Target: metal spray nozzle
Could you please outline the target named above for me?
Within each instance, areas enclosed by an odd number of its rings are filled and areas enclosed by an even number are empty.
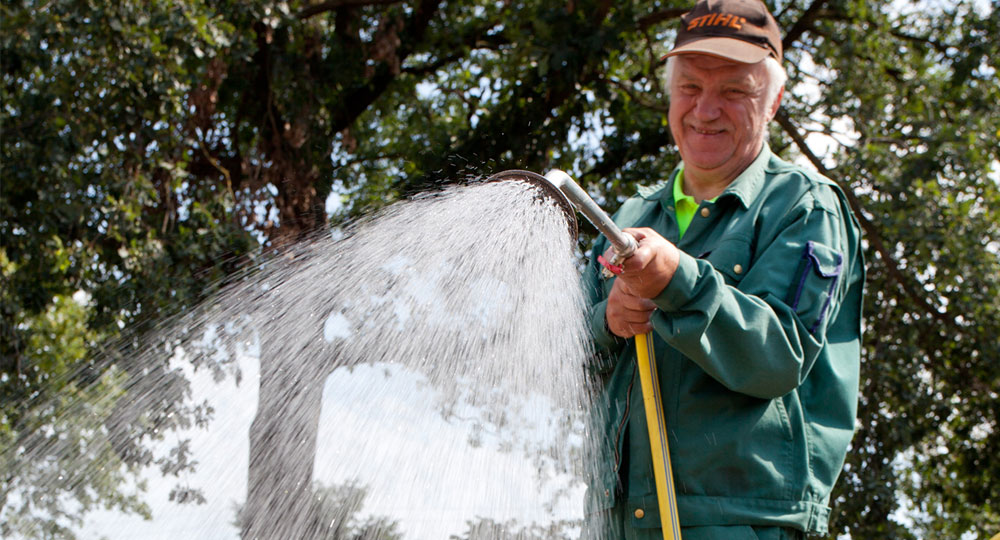
[[[625,259],[631,257],[637,247],[637,242],[633,236],[624,232],[617,226],[606,212],[564,171],[554,168],[545,175],[545,179],[557,187],[566,196],[576,209],[580,212],[607,238],[613,247],[614,253],[610,261],[605,261],[600,257],[604,266],[603,274],[605,279],[621,272],[621,265]]]

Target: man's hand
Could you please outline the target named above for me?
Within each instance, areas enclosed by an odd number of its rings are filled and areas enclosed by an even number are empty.
[[[653,330],[650,321],[650,317],[656,306],[651,300],[639,297],[630,292],[626,283],[620,277],[614,280],[608,299],[605,316],[609,330],[618,337],[629,338],[639,334],[644,334]]]
[[[624,272],[618,276],[617,280],[624,280],[630,293],[641,298],[652,299],[659,295],[671,280],[679,264],[679,249],[652,229],[648,228],[630,228],[623,231],[635,237],[638,244],[637,248],[632,256],[623,262]]]

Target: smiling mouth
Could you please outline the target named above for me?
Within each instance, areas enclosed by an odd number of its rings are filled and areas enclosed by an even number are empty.
[[[703,135],[716,135],[721,133],[725,130],[717,129],[700,128],[696,126],[691,126],[691,129],[697,133]]]

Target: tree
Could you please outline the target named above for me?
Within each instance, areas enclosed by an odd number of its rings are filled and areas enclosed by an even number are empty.
[[[104,7],[75,2],[4,4],[2,15],[2,155],[0,159],[2,259],[2,317],[0,345],[0,430],[4,462],[0,506],[4,511],[4,529],[19,522],[34,534],[66,534],[85,512],[106,505],[144,513],[138,490],[124,489],[125,479],[152,456],[142,448],[112,448],[85,428],[89,415],[113,414],[116,399],[137,372],[126,349],[111,369],[97,359],[102,346],[115,338],[120,326],[149,327],[166,314],[182,311],[205,297],[254,245],[253,239],[229,211],[218,184],[188,183],[184,170],[189,152],[184,145],[190,86],[200,72],[198,56],[215,49],[220,29],[201,6],[146,6],[139,2]],[[9,460],[27,446],[50,449],[49,461],[28,461],[17,478]],[[181,417],[164,414],[130,426],[138,436],[175,426]],[[80,508],[72,510],[64,503],[67,493]],[[51,329],[53,320],[74,321]],[[30,407],[31,403],[57,404],[52,407]]]
[[[570,533],[573,529],[581,527],[579,523],[565,522],[556,522],[546,527],[539,526],[521,527],[515,522],[500,523],[490,519],[482,518],[474,522],[468,522],[468,529],[460,536],[454,535],[448,540],[471,540],[485,538],[500,540],[563,540],[575,537]]]
[[[311,518],[303,528],[297,531],[284,530],[285,535],[294,534],[298,538],[308,538],[318,540],[399,540],[403,537],[398,530],[397,524],[383,517],[373,516],[363,519],[358,517],[366,496],[365,488],[349,485],[327,486],[313,485],[313,496],[308,498]],[[241,529],[246,531],[246,527],[242,522],[246,520],[246,508],[240,508],[237,520]]]
[[[333,219],[358,215],[417,191],[509,168],[566,168],[611,211],[637,186],[661,178],[675,163],[658,69],[685,3],[575,1],[557,4],[533,1],[335,0],[315,3],[197,1],[95,5],[80,2],[6,3],[3,8],[2,161],[0,165],[3,253],[0,440],[8,447],[31,431],[26,404],[35,396],[58,396],[100,380],[112,386],[138,369],[123,359],[115,376],[87,370],[78,348],[96,349],[120,327],[140,328],[197,304],[261,251],[294,253],[296,242],[327,222],[326,200],[344,203]],[[790,84],[770,144],[789,159],[806,160],[844,185],[866,233],[869,267],[860,427],[836,497],[834,530],[859,537],[953,537],[1000,528],[1000,511],[990,479],[998,477],[998,415],[1000,299],[998,160],[1000,125],[996,2],[914,3],[814,0],[771,4],[783,29]],[[46,325],[77,291],[87,291],[86,324],[68,327],[74,336],[37,347]],[[889,517],[909,503],[914,525],[898,524]],[[832,142],[824,153],[806,144],[818,133]],[[92,504],[116,496],[105,489]]]

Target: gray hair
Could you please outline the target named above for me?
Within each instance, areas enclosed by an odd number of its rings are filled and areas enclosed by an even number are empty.
[[[787,74],[781,65],[775,58],[769,56],[763,60],[767,73],[767,86],[765,90],[768,104],[772,104],[787,80]],[[676,56],[672,56],[667,58],[664,77],[664,82],[667,95],[670,96],[672,77],[673,79],[676,64],[675,63]]]

